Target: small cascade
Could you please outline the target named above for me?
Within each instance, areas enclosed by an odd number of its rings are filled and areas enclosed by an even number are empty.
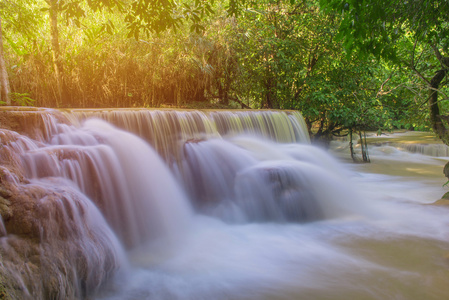
[[[249,152],[223,140],[213,139],[213,140],[195,143],[186,143],[184,146],[184,157],[185,165],[183,178],[194,202],[196,207],[204,212],[209,211],[209,214],[215,215],[214,210],[218,210],[222,206],[228,206],[224,209],[232,209],[235,197],[234,186],[236,177],[238,172],[257,163],[257,161]],[[233,219],[237,218],[234,215]]]
[[[218,132],[222,135],[235,135],[245,133],[252,136],[257,136],[270,139],[277,142],[284,143],[301,142],[305,143],[310,142],[302,116],[296,112],[292,112],[289,114],[283,112],[263,111],[257,113],[244,111],[212,111],[210,116],[216,125]]]
[[[21,158],[29,152],[38,151],[43,145],[17,133],[1,129],[0,134],[2,145],[0,152],[0,180],[1,184],[0,199],[1,224],[0,229],[0,251],[2,259],[0,266],[0,278],[2,278],[2,288],[8,288],[12,293],[10,297],[20,299],[71,299],[82,298],[97,292],[102,285],[126,266],[126,259],[121,245],[95,205],[69,181],[61,177],[49,177],[36,180],[28,177]]]
[[[145,143],[140,139],[128,133],[118,130],[101,120],[89,120],[79,129],[62,124],[58,134],[51,137],[51,144],[22,154],[23,164],[28,178],[47,178],[60,177],[69,179],[85,194],[91,198],[102,211],[105,217],[123,242],[129,246],[135,246],[157,236],[165,236],[173,234],[179,228],[184,227],[190,213],[187,202],[173,176],[157,154]],[[180,223],[173,226],[172,217]]]
[[[438,157],[449,157],[449,148],[447,145],[443,144],[409,144],[393,143],[389,143],[384,145],[392,147],[399,149],[398,150],[409,152],[412,153],[417,153],[429,156]]]
[[[432,157],[449,157],[449,146],[442,143],[431,133],[427,132],[406,132],[404,133],[396,133],[389,136],[377,136],[372,133],[367,138],[367,145],[371,154],[371,152],[375,155],[381,153],[385,154],[388,153],[392,154],[395,153],[408,153],[419,154]],[[345,152],[350,152],[349,145],[349,140],[346,136],[342,138],[336,138],[330,143],[330,147],[333,151],[342,153]],[[362,154],[360,141],[358,135],[355,135],[353,141],[355,153],[360,156]]]
[[[375,153],[399,152],[404,152],[420,154],[433,157],[449,157],[449,147],[441,142],[433,133],[429,132],[403,131],[405,132],[390,133],[379,135],[371,132],[367,137],[367,143],[371,151]],[[333,142],[333,149],[344,148],[346,145],[345,140],[341,139],[340,141],[337,140]],[[360,148],[358,137],[356,135],[356,140],[353,141],[357,148]]]
[[[280,148],[271,142],[243,137],[228,141],[216,139],[197,143],[187,143],[184,147],[185,172],[183,177],[197,208],[204,213],[232,223],[261,222],[271,221],[284,222],[292,221],[297,222],[303,222],[334,217],[351,211],[354,207],[349,198],[348,192],[344,190],[346,185],[339,177],[338,164],[322,151],[315,148],[313,153],[308,145],[299,145]]]

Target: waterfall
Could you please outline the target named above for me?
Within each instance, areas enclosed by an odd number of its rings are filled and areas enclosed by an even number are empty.
[[[246,149],[236,137],[241,135],[259,137],[257,148],[270,147],[268,143],[310,143],[301,114],[294,112],[266,111],[201,111],[145,110],[92,111],[78,110],[61,112],[56,110],[37,109],[30,111],[8,111],[14,131],[5,129],[1,130],[2,190],[0,233],[3,238],[0,244],[6,257],[17,255],[26,260],[30,252],[41,257],[34,264],[34,271],[26,271],[16,263],[9,264],[9,271],[1,268],[2,273],[16,279],[24,295],[42,297],[81,297],[95,292],[107,278],[126,265],[122,247],[132,250],[161,239],[175,240],[183,236],[191,225],[194,211],[230,222],[272,221],[283,222],[293,221],[302,222],[324,218],[324,208],[305,187],[303,180],[314,167],[307,165],[284,165],[280,163],[262,163],[261,153],[249,148],[249,138],[243,138],[247,144]],[[31,279],[44,267],[52,270],[37,284]],[[12,245],[18,241],[34,251],[17,252]],[[285,151],[277,155],[293,161],[293,157]],[[54,263],[48,255],[52,253],[58,258]],[[52,283],[56,278],[65,278],[57,284]],[[29,277],[22,279],[19,273],[27,273]],[[26,236],[33,237],[33,242],[27,242]]]
[[[15,122],[5,122],[5,128],[0,129],[0,288],[5,288],[14,298],[35,299],[267,299],[329,298],[336,291],[343,291],[340,298],[380,298],[378,289],[359,290],[352,282],[377,282],[369,274],[385,276],[406,291],[402,278],[410,272],[398,273],[394,266],[377,262],[378,254],[371,249],[384,249],[393,235],[408,236],[421,235],[428,241],[442,224],[424,214],[431,208],[415,207],[402,198],[398,202],[407,206],[385,205],[387,212],[379,213],[385,203],[371,203],[379,191],[379,185],[367,185],[365,194],[353,183],[366,177],[349,170],[324,150],[311,145],[305,124],[300,113],[293,111],[223,111],[126,109],[122,110],[38,110],[3,112],[2,119],[14,118]],[[381,182],[385,187],[392,178],[369,177],[366,181]],[[346,243],[364,248],[355,257]],[[400,223],[409,216],[414,216],[410,226]],[[393,212],[401,217],[391,221]],[[381,239],[389,232],[386,243]],[[367,270],[361,276],[356,270]],[[447,237],[445,229],[439,235]],[[425,172],[416,166],[417,172]]]
[[[28,178],[62,177],[70,180],[100,208],[116,233],[125,244],[131,246],[140,244],[152,236],[172,234],[175,230],[170,219],[174,218],[180,222],[176,227],[183,228],[182,223],[188,218],[189,210],[187,202],[173,176],[152,148],[140,139],[124,131],[118,130],[101,120],[87,120],[80,129],[64,125],[51,137],[49,145],[28,152],[22,155],[23,164]],[[173,212],[179,211],[178,215]]]
[[[311,143],[308,134],[303,118],[298,112],[268,111],[202,111],[192,110],[188,111],[166,110],[78,110],[72,110],[66,116],[76,123],[88,118],[94,117],[103,119],[120,128],[133,133],[150,143],[165,160],[173,160],[178,156],[183,144],[187,141],[200,141],[215,137],[225,137],[245,133],[284,143]]]

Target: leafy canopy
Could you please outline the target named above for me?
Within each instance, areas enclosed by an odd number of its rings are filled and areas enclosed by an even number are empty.
[[[198,33],[204,30],[204,27],[200,24],[205,17],[213,13],[212,5],[214,1],[200,0],[175,1],[173,0],[87,0],[83,1],[77,0],[45,0],[49,7],[43,10],[55,9],[63,15],[66,20],[73,20],[76,25],[80,26],[80,19],[86,17],[87,9],[94,11],[104,10],[105,9],[110,11],[116,9],[123,14],[125,22],[129,31],[128,37],[135,37],[137,40],[142,32],[148,36],[152,33],[158,33],[171,28],[177,29],[185,22],[191,23],[190,29]],[[238,6],[234,5],[235,0],[230,0],[229,12],[235,14]],[[24,1],[33,1],[31,0],[21,0]],[[111,28],[104,28],[107,30]]]
[[[379,57],[385,57],[393,60],[397,59],[398,47],[395,43],[404,36],[409,36],[415,41],[441,45],[447,52],[449,39],[449,0],[320,0],[320,5],[328,11],[332,11],[342,15],[342,20],[340,24],[338,38],[342,40],[346,49],[350,52],[361,49],[360,54],[367,53],[372,53]]]

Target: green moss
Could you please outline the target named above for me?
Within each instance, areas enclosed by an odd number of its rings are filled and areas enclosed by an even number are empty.
[[[443,170],[443,174],[448,178],[449,178],[449,162],[447,163],[446,163]]]

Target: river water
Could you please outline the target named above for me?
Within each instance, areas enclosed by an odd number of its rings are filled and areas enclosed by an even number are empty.
[[[442,168],[448,158],[412,153],[387,145],[370,147],[371,164],[353,164],[347,162],[347,154],[338,150],[339,145],[334,145],[335,151],[330,155],[340,158],[340,163],[329,157],[321,158],[327,171],[337,174],[338,179],[319,175],[307,187],[330,192],[323,196],[327,205],[337,210],[343,207],[343,211],[322,219],[306,223],[265,221],[251,222],[233,222],[199,214],[194,216],[190,228],[176,241],[152,243],[130,253],[129,257],[131,266],[127,280],[121,281],[113,287],[114,293],[103,295],[101,299],[336,299],[446,299],[449,289],[449,208],[430,205],[445,192]],[[276,151],[267,151],[260,146],[250,148],[265,160],[268,152],[278,162]],[[338,180],[338,187],[333,186],[334,180]],[[312,152],[321,150],[307,149]],[[238,140],[239,145],[246,144]]]
[[[108,232],[102,247],[111,247],[119,271],[99,286],[98,275],[88,277],[85,284],[70,296],[88,295],[96,299],[218,300],[369,299],[446,299],[449,292],[449,207],[431,205],[447,191],[442,169],[449,158],[440,145],[423,133],[404,133],[369,139],[371,164],[355,164],[349,161],[348,141],[334,141],[330,151],[311,146],[300,115],[271,112],[152,112],[142,111],[126,113],[104,112],[88,113],[81,111],[64,116],[71,122],[60,122],[45,114],[46,128],[39,142],[23,137],[3,146],[17,152],[28,182],[10,181],[17,185],[46,188],[51,185],[59,190],[71,189],[83,194],[83,204],[79,219],[86,228],[85,212],[92,210],[91,216],[101,215],[95,225],[99,230],[83,229],[81,243]],[[8,244],[10,225],[5,221],[1,246]],[[87,273],[93,273],[101,251],[94,253]],[[38,296],[31,286],[28,294]],[[59,293],[63,294],[67,286],[61,286]],[[75,270],[75,281],[80,275]],[[408,149],[405,144],[416,145]]]

